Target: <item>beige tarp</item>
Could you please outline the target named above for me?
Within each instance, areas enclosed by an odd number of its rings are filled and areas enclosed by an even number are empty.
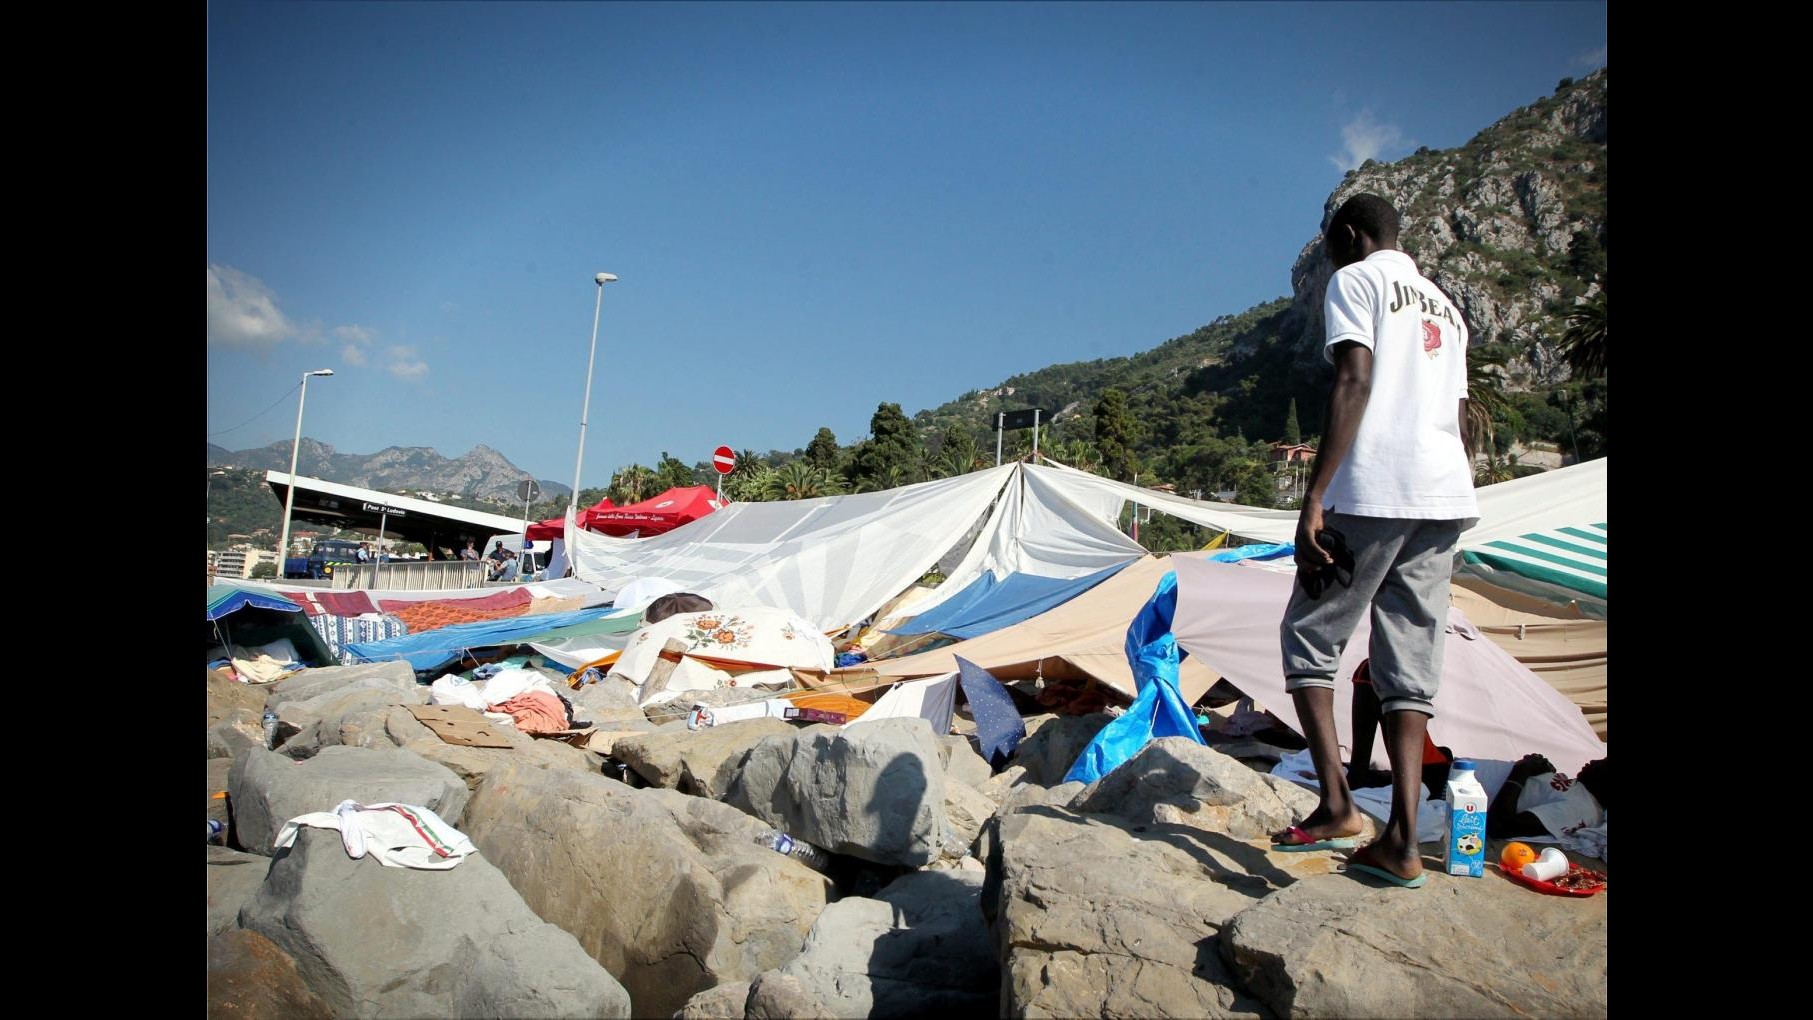
[[[1159,580],[1171,568],[1168,558],[1147,555],[1073,600],[1016,625],[929,652],[871,663],[832,673],[831,678],[877,676],[883,679],[940,675],[956,670],[955,658],[959,655],[1005,680],[1039,676],[1051,678],[1095,678],[1131,699],[1138,692],[1124,651],[1128,626],[1155,590]],[[1202,664],[1186,657],[1180,671],[1180,686],[1186,703],[1193,702],[1215,683],[1216,676]]]
[[[1585,619],[1559,619],[1518,610],[1524,597],[1492,587],[1489,598],[1458,579],[1453,588],[1454,604],[1494,642],[1559,691],[1580,709],[1599,738],[1607,741],[1607,622]],[[1555,607],[1543,606],[1545,613],[1561,611]]]

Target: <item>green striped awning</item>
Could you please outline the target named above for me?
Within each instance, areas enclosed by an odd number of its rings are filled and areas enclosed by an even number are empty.
[[[1606,523],[1563,527],[1480,544],[1462,549],[1463,564],[1473,572],[1505,585],[1596,606],[1603,612],[1607,596],[1606,579],[1607,527]]]

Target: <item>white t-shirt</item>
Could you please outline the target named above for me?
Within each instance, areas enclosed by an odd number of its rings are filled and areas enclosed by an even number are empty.
[[[1353,445],[1325,491],[1325,509],[1366,517],[1477,521],[1478,514],[1469,459],[1460,438],[1457,402],[1467,396],[1467,328],[1453,302],[1419,273],[1413,259],[1398,250],[1384,250],[1337,271],[1328,285],[1325,306],[1326,336],[1324,355],[1332,362],[1334,345],[1348,341],[1359,342],[1374,352],[1370,397]]]
[[[1536,816],[1551,835],[1557,838],[1574,835],[1578,829],[1595,827],[1604,823],[1606,813],[1583,784],[1563,774],[1549,773],[1531,777],[1524,782],[1517,804],[1518,813],[1528,812]]]

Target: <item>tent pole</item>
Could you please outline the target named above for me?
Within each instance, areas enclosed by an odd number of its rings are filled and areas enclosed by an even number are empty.
[[[1034,409],[1032,455],[1033,463],[1037,463],[1039,451],[1039,433],[1040,409]]]
[[[997,447],[996,466],[999,467],[1002,460],[1002,440],[1004,429],[1004,412],[998,412],[997,417]]]

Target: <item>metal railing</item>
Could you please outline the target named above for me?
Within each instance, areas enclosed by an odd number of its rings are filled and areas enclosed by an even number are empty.
[[[335,565],[332,581],[333,589],[420,590],[451,590],[483,587],[485,579],[485,564],[481,561],[437,561],[422,560]]]

